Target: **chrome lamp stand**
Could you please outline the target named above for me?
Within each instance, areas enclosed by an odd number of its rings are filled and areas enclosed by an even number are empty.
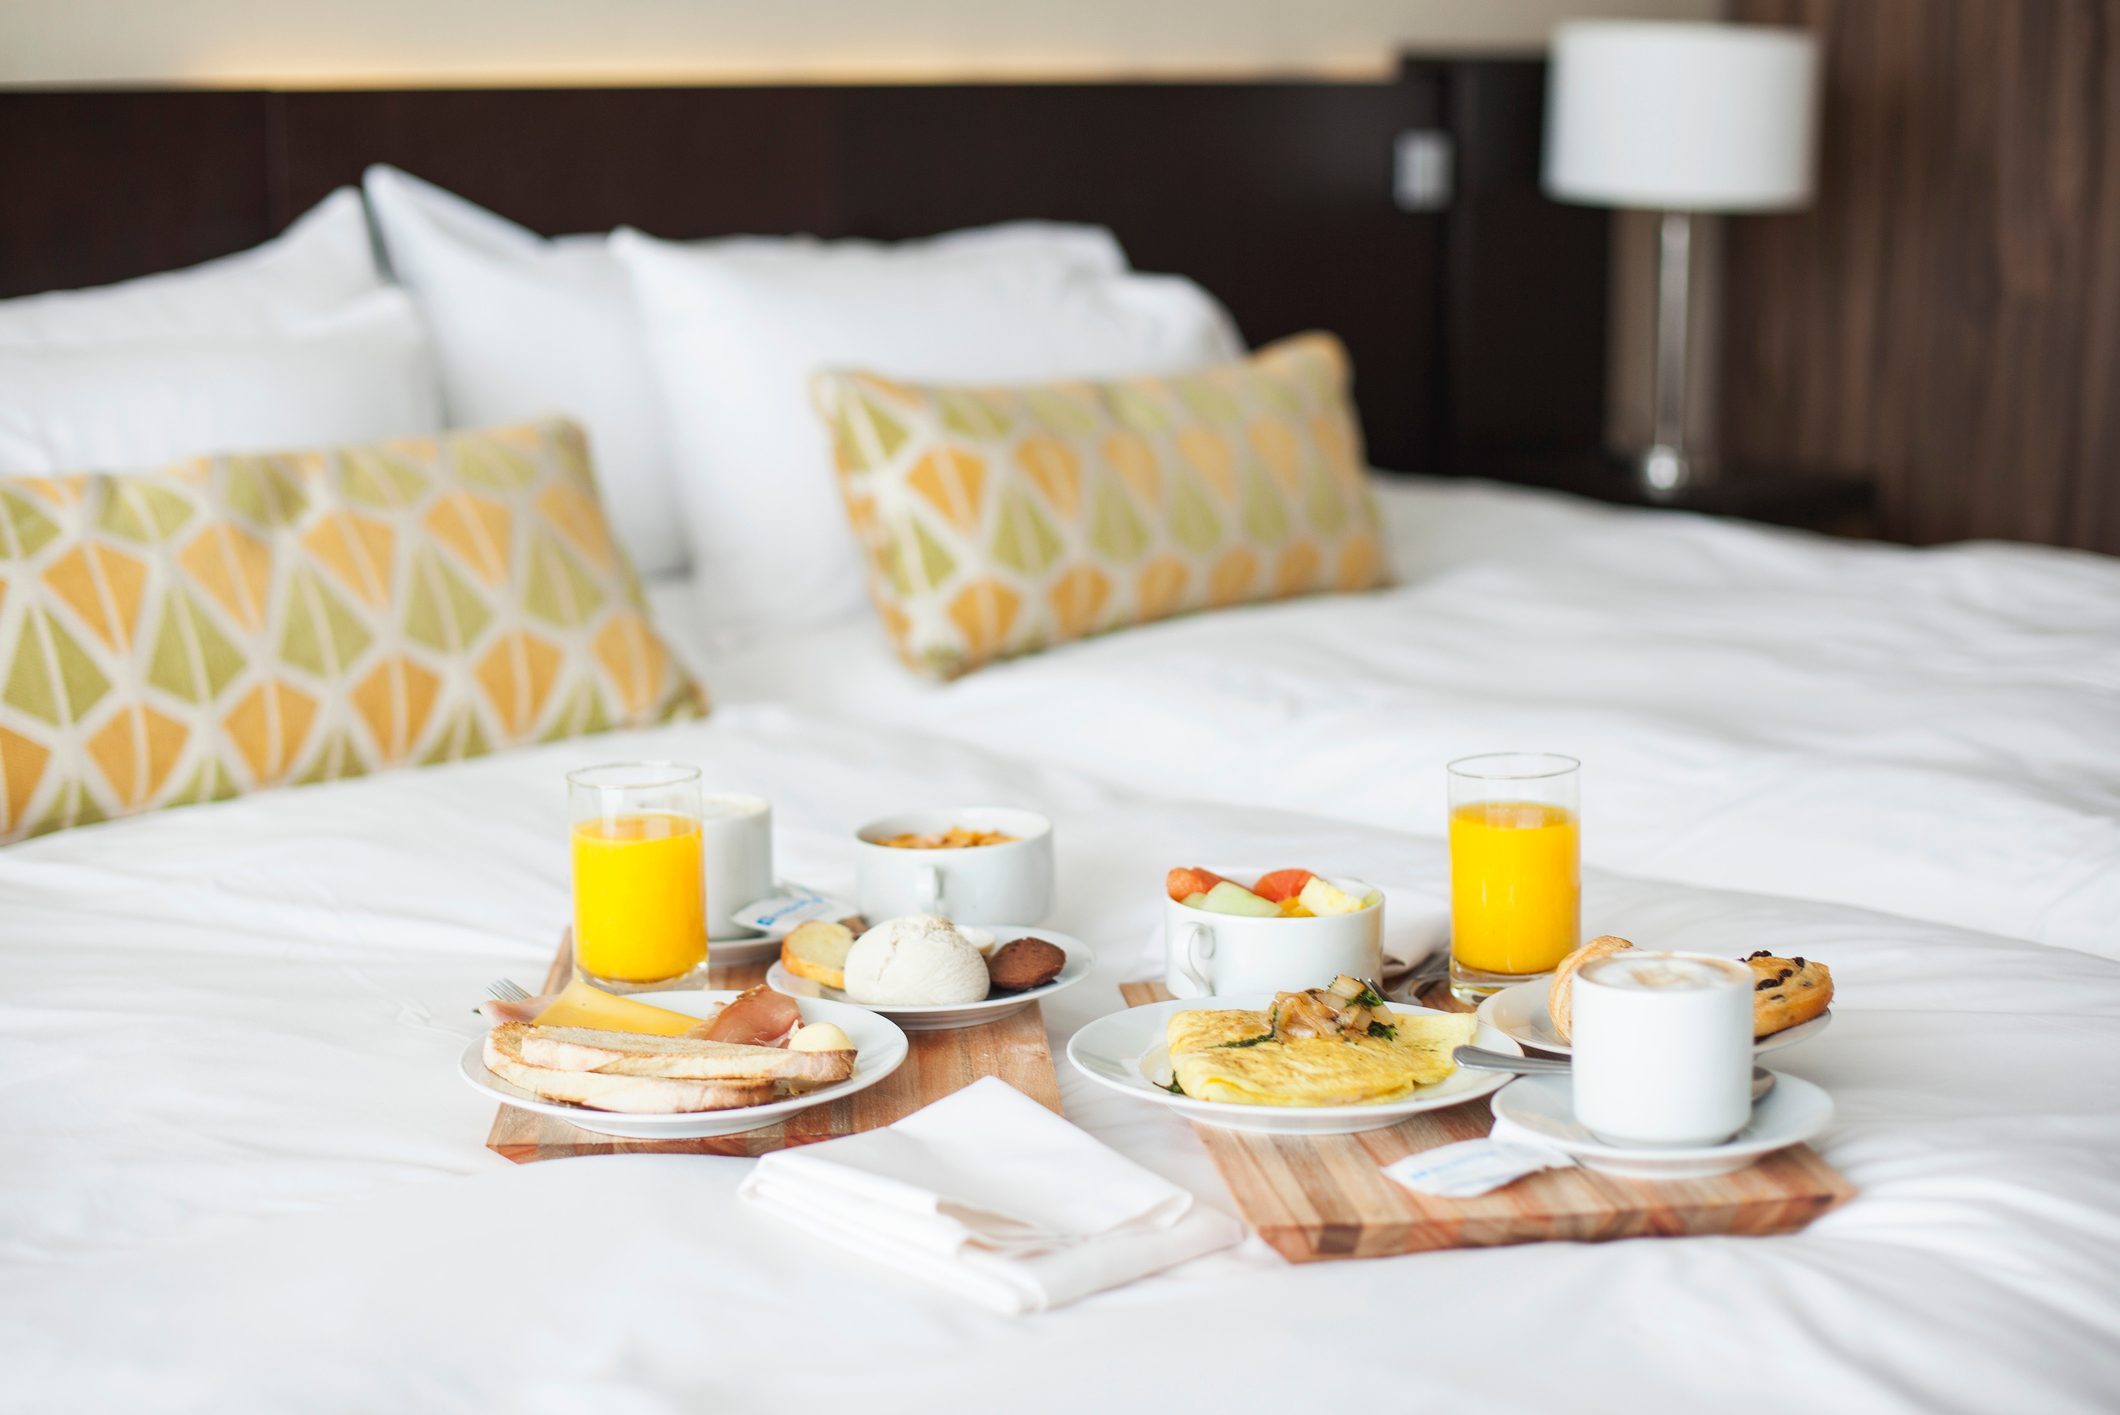
[[[1706,479],[1710,469],[1705,459],[1687,451],[1685,428],[1688,372],[1691,218],[1687,212],[1666,211],[1660,224],[1652,445],[1640,456],[1638,467],[1645,492],[1653,499],[1669,499],[1686,487]]]

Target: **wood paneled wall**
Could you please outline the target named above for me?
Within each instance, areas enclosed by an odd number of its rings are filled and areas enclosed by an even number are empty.
[[[1545,201],[1537,187],[1545,66],[1532,60],[1411,60],[1386,82],[1012,84],[259,92],[0,92],[0,297],[121,279],[253,246],[373,162],[394,163],[544,232],[600,230],[628,222],[669,237],[789,232],[895,238],[1028,216],[1107,224],[1140,269],[1184,272],[1221,297],[1253,344],[1320,326],[1338,332],[1352,352],[1367,447],[1378,466],[1411,471],[1486,471],[1512,457],[1594,449],[1602,422],[1606,246],[1604,214]],[[1440,129],[1458,152],[1457,194],[1445,211],[1405,211],[1393,202],[1395,142],[1415,129]]]
[[[1885,534],[1922,543],[1971,536],[2028,539],[2120,553],[2120,0],[1734,0],[1734,19],[1808,25],[1823,37],[1827,75],[1818,202],[1801,215],[1733,218],[1728,227],[1722,397],[1722,442],[1736,459],[1833,467],[1876,476]]]

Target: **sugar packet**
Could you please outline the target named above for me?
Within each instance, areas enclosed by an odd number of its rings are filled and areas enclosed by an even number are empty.
[[[1383,1174],[1412,1191],[1439,1197],[1466,1198],[1490,1192],[1528,1174],[1547,1169],[1573,1166],[1573,1160],[1563,1153],[1538,1144],[1521,1141],[1481,1138],[1446,1145],[1404,1157],[1383,1167]]]
[[[783,937],[801,923],[813,920],[840,921],[853,916],[857,911],[855,906],[804,886],[784,880],[777,882],[777,894],[746,905],[731,915],[735,922],[773,938]]]

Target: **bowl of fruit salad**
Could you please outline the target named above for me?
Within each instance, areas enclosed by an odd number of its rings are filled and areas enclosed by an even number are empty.
[[[1383,894],[1364,882],[1292,868],[1256,872],[1187,866],[1170,870],[1165,883],[1166,986],[1177,998],[1301,989],[1304,978],[1344,974],[1375,982],[1383,971]]]

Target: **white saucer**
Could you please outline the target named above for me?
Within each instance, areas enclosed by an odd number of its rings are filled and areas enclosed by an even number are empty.
[[[1506,1073],[1460,1069],[1443,1080],[1396,1101],[1344,1106],[1271,1106],[1197,1100],[1168,1092],[1160,1079],[1171,1075],[1166,1040],[1168,1019],[1180,1010],[1267,1010],[1275,995],[1258,993],[1175,1000],[1122,1010],[1099,1018],[1077,1031],[1067,1046],[1068,1059],[1084,1076],[1128,1095],[1169,1108],[1194,1121],[1233,1130],[1272,1135],[1343,1134],[1386,1128],[1415,1113],[1448,1107],[1492,1093],[1511,1079]],[[1484,1023],[1475,1033],[1474,1044],[1511,1055],[1521,1055],[1519,1046]],[[1430,1013],[1438,1010],[1391,1002],[1393,1012]]]
[[[1768,1154],[1812,1139],[1830,1125],[1835,1113],[1831,1097],[1815,1084],[1778,1072],[1773,1090],[1755,1106],[1751,1122],[1731,1140],[1712,1147],[1637,1147],[1613,1145],[1599,1139],[1574,1119],[1570,1076],[1544,1075],[1520,1077],[1492,1098],[1496,1138],[1524,1137],[1567,1153],[1585,1168],[1630,1178],[1669,1180],[1705,1177],[1741,1170]]]
[[[910,1044],[898,1026],[866,1009],[814,999],[801,999],[797,1003],[806,1022],[832,1022],[843,1028],[858,1049],[854,1074],[847,1080],[780,1101],[721,1111],[641,1115],[601,1111],[565,1102],[547,1100],[496,1076],[483,1064],[483,1036],[470,1042],[461,1059],[461,1073],[472,1087],[503,1104],[560,1118],[579,1128],[605,1135],[635,1139],[693,1139],[735,1134],[764,1127],[797,1112],[834,1101],[880,1082],[905,1061]],[[628,994],[634,999],[693,1016],[707,1016],[715,1003],[724,1003],[739,995],[734,990],[683,990]]]
[[[727,938],[709,938],[709,966],[758,962],[777,955],[780,947],[779,940],[771,935],[747,931],[743,934]]]
[[[1476,1013],[1482,1020],[1526,1047],[1562,1055],[1572,1054],[1572,1047],[1555,1032],[1547,1007],[1549,980],[1543,977],[1507,987],[1489,996],[1479,1006]],[[1776,1051],[1816,1036],[1828,1027],[1832,1015],[1830,1009],[1812,1020],[1754,1040],[1755,1055]]]
[[[994,935],[998,947],[1023,936],[1041,939],[1060,947],[1067,957],[1061,971],[1050,983],[1021,992],[994,994],[981,1001],[967,1004],[873,1005],[855,1002],[842,991],[792,974],[777,959],[767,970],[766,982],[776,990],[801,998],[817,998],[881,1014],[908,1031],[953,1029],[975,1026],[1003,1018],[1081,981],[1094,963],[1094,954],[1081,940],[1051,930],[999,924],[978,926]]]

